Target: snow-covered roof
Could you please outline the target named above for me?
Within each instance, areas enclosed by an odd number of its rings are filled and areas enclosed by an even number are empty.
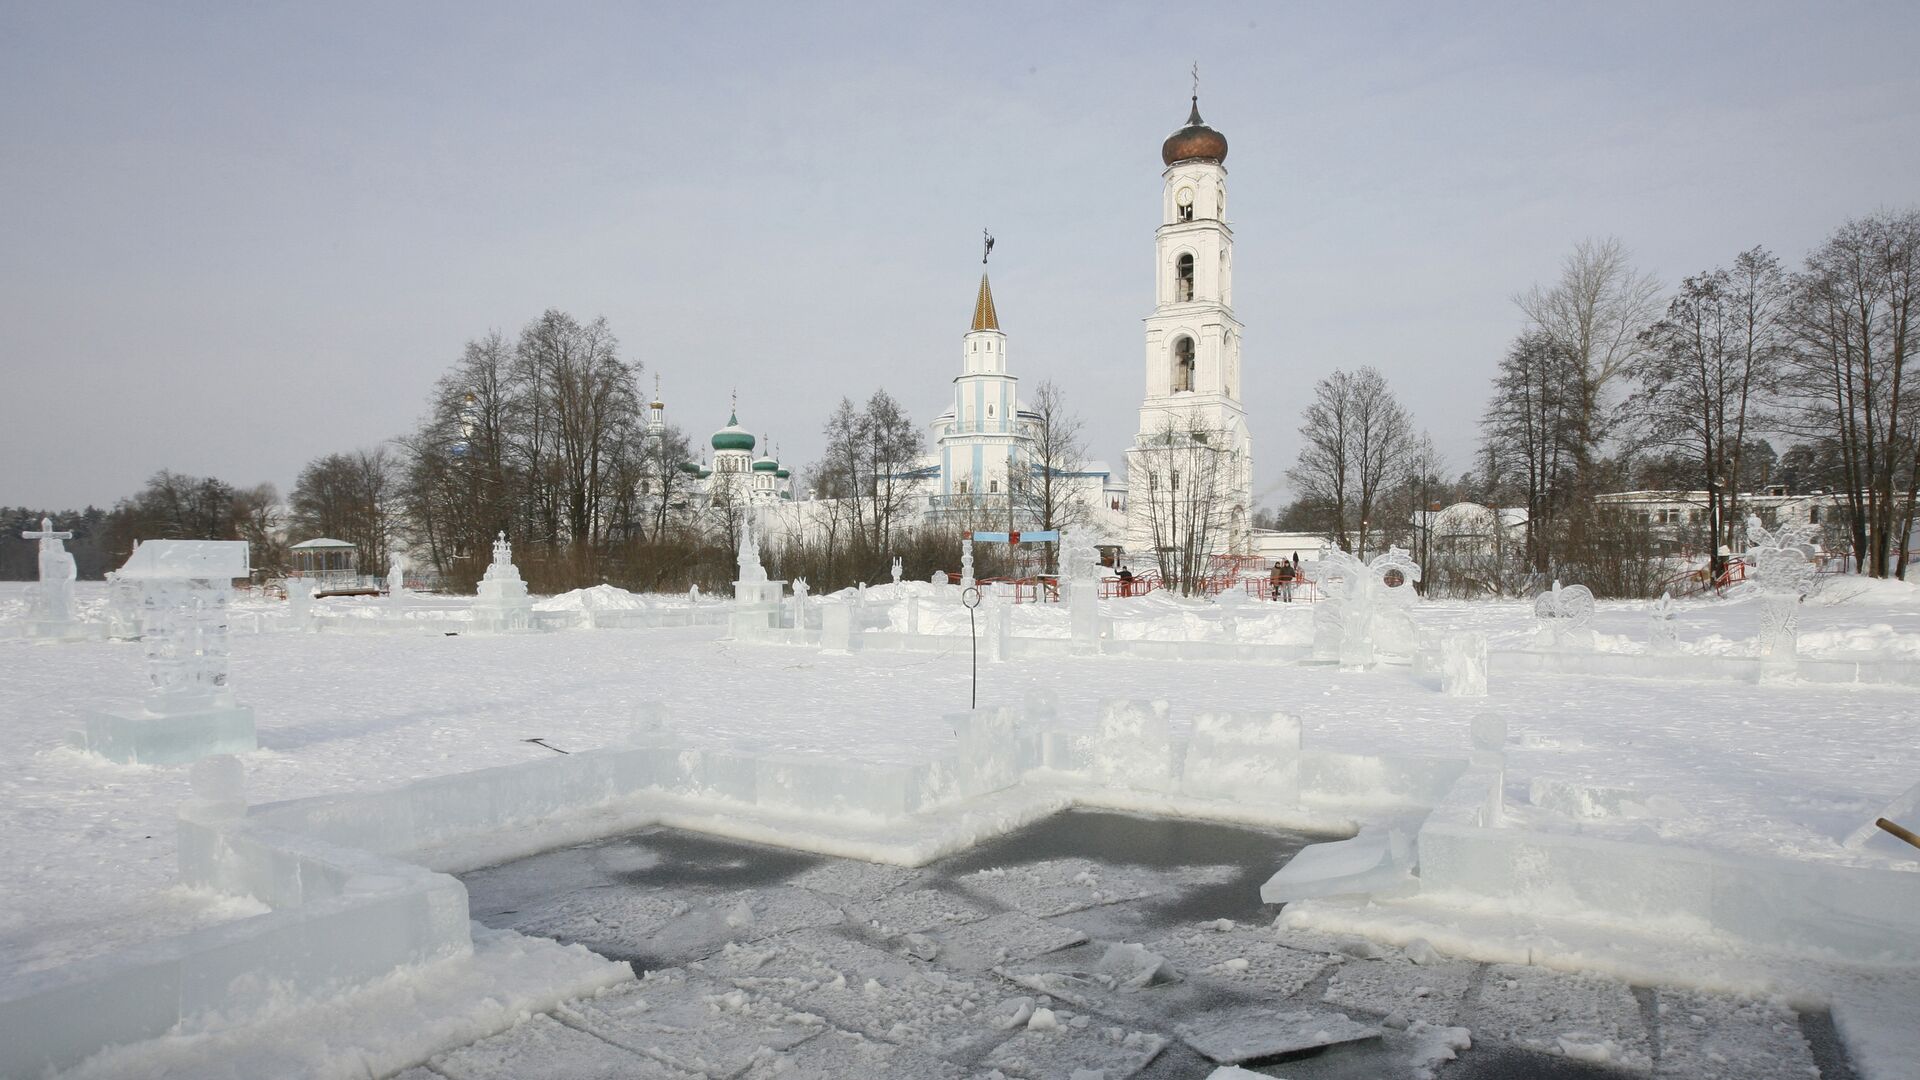
[[[332,538],[322,537],[308,540],[292,545],[290,550],[317,549],[335,549],[354,548],[355,544]]]

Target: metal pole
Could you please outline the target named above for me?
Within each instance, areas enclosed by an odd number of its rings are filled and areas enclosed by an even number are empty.
[[[972,654],[971,669],[970,709],[977,709],[977,681],[978,659],[977,627],[974,613],[981,601],[981,591],[976,587],[969,586],[963,593],[963,605],[969,610],[970,640]]]

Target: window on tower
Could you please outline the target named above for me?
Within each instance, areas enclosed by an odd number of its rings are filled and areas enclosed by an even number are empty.
[[[1176,260],[1176,279],[1175,298],[1177,302],[1188,302],[1194,299],[1194,256],[1190,253],[1184,253]]]
[[[1194,343],[1190,337],[1182,336],[1174,342],[1171,387],[1172,392],[1188,392],[1193,390],[1194,363]]]

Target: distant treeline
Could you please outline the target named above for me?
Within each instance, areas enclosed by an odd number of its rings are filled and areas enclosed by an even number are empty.
[[[0,536],[0,580],[33,580],[38,578],[38,541],[21,538],[24,531],[37,531],[42,517],[51,519],[55,529],[75,534],[64,546],[74,557],[79,579],[100,581],[106,572],[123,565],[137,540],[168,539],[248,540],[254,569],[273,573],[284,566],[286,553],[278,494],[270,483],[242,489],[216,478],[193,476],[162,470],[151,476],[141,491],[118,501],[110,511],[91,506],[81,511],[0,507],[0,523],[4,523],[4,534]]]

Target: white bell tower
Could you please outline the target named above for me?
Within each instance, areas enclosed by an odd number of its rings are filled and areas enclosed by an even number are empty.
[[[1201,439],[1211,450],[1202,472],[1211,478],[1222,519],[1206,533],[1210,553],[1250,551],[1251,446],[1241,399],[1241,326],[1232,311],[1232,232],[1226,217],[1226,137],[1203,123],[1195,96],[1188,122],[1163,143],[1162,221],[1155,234],[1155,307],[1145,321],[1146,347],[1144,393],[1135,445],[1128,452],[1128,549],[1143,552],[1166,543],[1170,506],[1154,507],[1150,499],[1169,500],[1169,491],[1152,491],[1150,481],[1168,483],[1179,479],[1170,459],[1178,455],[1165,453],[1168,437]]]

